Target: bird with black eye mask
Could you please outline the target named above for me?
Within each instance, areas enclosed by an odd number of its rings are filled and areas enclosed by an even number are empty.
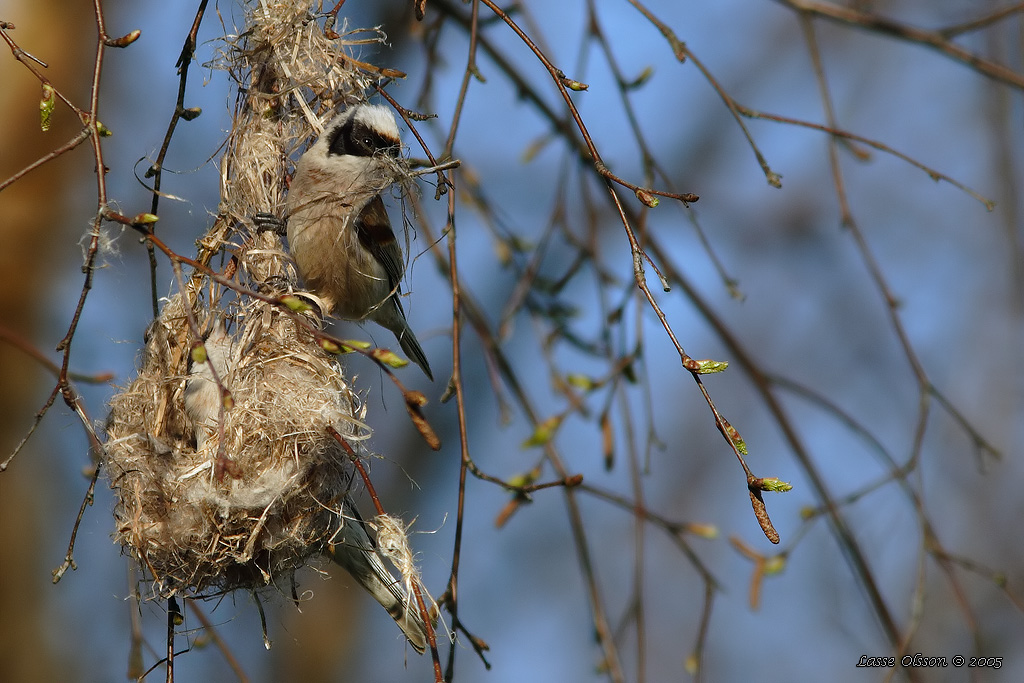
[[[385,107],[358,103],[348,108],[329,123],[320,137],[302,156],[297,165],[287,199],[287,233],[290,250],[306,286],[326,303],[329,312],[339,318],[358,321],[369,319],[392,331],[406,354],[433,380],[428,360],[407,321],[399,298],[404,270],[403,256],[380,194],[395,181],[395,163],[401,149],[399,130],[393,114]]]

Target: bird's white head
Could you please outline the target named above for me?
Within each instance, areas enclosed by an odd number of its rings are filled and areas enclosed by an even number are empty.
[[[397,158],[401,148],[400,134],[393,112],[384,106],[367,104],[357,104],[349,107],[327,125],[318,143],[323,142],[327,156],[348,156],[369,157],[382,154]]]

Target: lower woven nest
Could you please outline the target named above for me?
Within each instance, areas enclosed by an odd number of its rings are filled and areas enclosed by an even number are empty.
[[[229,312],[202,303],[192,304],[193,319],[206,335],[227,319],[230,348],[219,381],[231,394],[212,426],[193,424],[184,408],[190,353],[196,342],[186,315],[186,301],[200,301],[198,285],[186,295],[174,294],[150,328],[138,378],[112,398],[104,464],[117,499],[115,540],[143,565],[152,579],[153,597],[209,594],[237,589],[256,590],[274,585],[286,591],[296,570],[325,548],[344,522],[342,504],[351,487],[354,470],[346,450],[328,433],[331,426],[356,448],[367,435],[358,399],[346,383],[336,360],[321,349],[313,336],[289,314],[254,298],[232,304]]]

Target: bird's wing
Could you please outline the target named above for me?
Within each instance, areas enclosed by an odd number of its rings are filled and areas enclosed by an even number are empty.
[[[363,209],[355,223],[355,231],[362,246],[374,256],[383,266],[388,278],[389,289],[399,292],[398,286],[404,272],[404,266],[402,252],[391,226],[386,209],[380,195],[376,195]]]

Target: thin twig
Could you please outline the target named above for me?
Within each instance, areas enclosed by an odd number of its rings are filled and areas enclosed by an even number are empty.
[[[920,29],[851,7],[809,0],[774,0],[778,3],[791,9],[882,35],[889,35],[907,42],[920,44],[933,48],[949,57],[966,65],[976,72],[992,79],[1020,89],[1024,88],[1024,74],[1017,73],[1008,68],[977,55],[951,41],[952,34],[940,31],[929,31]]]
[[[204,17],[208,0],[200,0],[192,25],[187,35],[175,66],[178,70],[179,79],[177,96],[172,114],[160,149],[154,162],[146,172],[145,177],[153,177],[152,197],[150,209],[150,214],[159,215],[159,204],[164,168],[163,164],[170,147],[171,140],[181,119],[191,120],[195,115],[188,113],[184,105],[187,85],[188,72],[195,52],[198,31]],[[158,298],[157,265],[153,243],[147,242],[146,247],[149,260],[152,311],[154,318],[159,315]]]
[[[230,648],[220,636],[218,630],[199,606],[195,600],[185,600],[186,604],[202,625],[205,633],[208,635],[240,682],[241,683],[248,683],[249,679],[242,666]]]

